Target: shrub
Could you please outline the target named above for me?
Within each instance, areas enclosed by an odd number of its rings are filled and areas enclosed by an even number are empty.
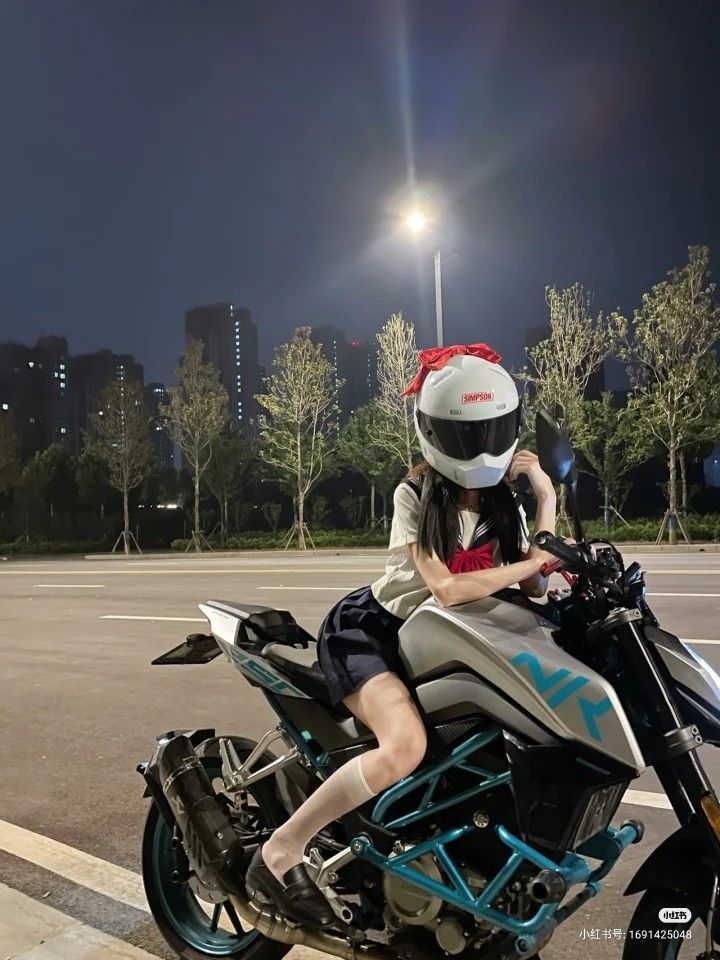
[[[32,541],[21,540],[11,543],[0,544],[0,555],[9,556],[15,556],[20,555],[25,556],[63,554],[82,554],[109,550],[108,543],[95,541],[44,541],[40,540]]]
[[[311,530],[311,536],[316,547],[330,548],[359,547],[386,547],[388,543],[388,535],[378,528],[370,532],[343,530]],[[265,531],[251,531],[229,537],[227,544],[228,550],[281,549],[284,545],[288,532],[284,530],[275,534]],[[173,551],[184,551],[190,541],[186,539],[173,540],[171,547]]]

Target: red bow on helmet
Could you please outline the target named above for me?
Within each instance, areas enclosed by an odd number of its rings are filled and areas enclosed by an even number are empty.
[[[503,358],[485,343],[475,343],[475,344],[430,348],[419,352],[420,369],[413,380],[406,389],[402,392],[401,396],[407,396],[419,392],[427,376],[430,371],[442,369],[451,357],[459,355],[467,355],[479,357],[493,363],[497,363]]]

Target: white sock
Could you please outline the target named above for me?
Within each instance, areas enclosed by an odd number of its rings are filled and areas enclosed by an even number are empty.
[[[323,827],[360,806],[377,794],[369,787],[362,770],[362,756],[357,756],[343,765],[321,784],[287,821],[274,831],[271,838],[263,845],[263,860],[270,871],[280,882],[288,870],[302,862],[304,850],[308,843]]]

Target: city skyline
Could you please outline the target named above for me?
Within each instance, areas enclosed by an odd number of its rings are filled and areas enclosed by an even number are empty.
[[[153,421],[151,433],[156,463],[161,468],[173,466],[175,459],[174,445],[161,425],[159,407],[168,400],[167,387],[175,383],[175,377],[166,382],[149,379],[142,359],[126,352],[118,353],[106,347],[87,353],[74,354],[65,335],[44,335],[34,342],[0,341],[0,412],[11,412],[16,427],[23,461],[52,444],[59,444],[76,457],[80,452],[102,390],[113,380],[128,380],[140,383]],[[258,332],[249,308],[218,302],[189,308],[184,315],[184,340],[201,339],[205,361],[213,364],[228,395],[228,412],[247,436],[257,437],[256,420],[259,409],[254,396],[262,390],[265,367],[258,362]],[[339,425],[346,424],[352,411],[375,398],[377,386],[374,341],[345,337],[345,330],[327,325],[312,328],[314,341],[321,344],[335,371],[335,380],[342,383],[338,392],[340,411]],[[274,353],[277,343],[268,348]]]
[[[10,189],[0,230],[5,276],[0,296],[0,341],[61,331],[82,354],[106,347],[142,356],[148,379],[169,382],[184,340],[176,320],[189,305],[223,300],[248,304],[262,333],[260,362],[299,325],[334,325],[367,340],[395,310],[416,324],[421,345],[429,345],[434,330],[432,251],[398,232],[395,201],[426,185],[436,187],[441,213],[446,342],[487,340],[514,365],[521,361],[523,330],[544,319],[543,285],[581,282],[596,294],[597,308],[631,311],[647,288],[683,259],[690,242],[720,248],[720,191],[710,161],[720,145],[720,126],[711,101],[720,81],[720,66],[705,38],[718,34],[718,6],[657,3],[639,31],[635,12],[625,4],[471,4],[457,0],[452,17],[432,2],[386,2],[238,4],[220,1],[211,10],[186,0],[93,8],[71,0],[59,6],[32,0],[0,10],[0,74],[6,94],[0,174]]]

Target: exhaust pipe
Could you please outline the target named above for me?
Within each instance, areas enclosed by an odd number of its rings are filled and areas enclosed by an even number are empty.
[[[235,831],[227,811],[219,801],[206,772],[189,738],[180,734],[159,747],[156,760],[161,787],[183,836],[185,848],[192,866],[202,883],[214,891],[244,895],[243,879],[247,860],[242,842]]]
[[[304,945],[346,960],[396,960],[396,954],[389,947],[370,941],[356,943],[340,935],[313,928],[292,924],[268,910],[260,908],[256,903],[236,896],[231,896],[232,903],[240,917],[269,939],[293,945]]]
[[[247,899],[244,883],[244,877],[249,858],[225,808],[219,800],[190,739],[182,734],[161,745],[156,755],[157,769],[163,794],[182,833],[184,845],[192,867],[203,884],[209,888],[228,895],[240,917],[269,939],[289,944],[305,945],[346,960],[396,960],[395,953],[387,947],[370,941],[356,943],[341,935],[294,924]]]

